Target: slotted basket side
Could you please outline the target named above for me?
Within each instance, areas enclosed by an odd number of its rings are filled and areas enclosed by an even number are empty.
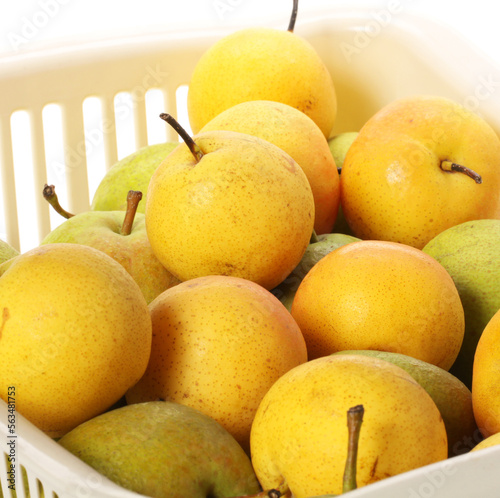
[[[15,416],[15,428],[12,434],[7,423],[8,417],[8,405],[0,398],[0,432],[6,442],[12,442],[12,446],[2,445],[2,451],[0,455],[0,487],[3,498],[22,498],[26,497],[35,498],[138,498],[144,496],[124,489],[115,484],[97,472],[92,468],[66,450],[55,441],[51,439],[17,412]],[[14,466],[15,478],[15,490],[11,487],[14,481],[9,481],[10,475],[8,471],[12,469],[11,462]],[[10,447],[12,450],[13,461],[7,459],[11,455]]]
[[[61,111],[64,154],[64,171],[69,211],[77,213],[88,209],[90,205],[83,109],[83,103],[87,97],[98,97],[102,110],[101,133],[105,154],[105,166],[107,170],[118,160],[115,97],[120,92],[127,92],[131,96],[135,138],[134,149],[148,145],[145,97],[147,90],[157,89],[162,92],[165,105],[158,113],[166,111],[177,117],[177,89],[188,82],[193,66],[204,45],[197,43],[184,43],[166,38],[158,42],[148,37],[139,40],[116,41],[60,48],[10,59],[0,59],[0,92],[5,98],[0,100],[0,153],[1,181],[7,242],[20,249],[19,216],[21,198],[17,200],[12,141],[11,117],[17,111],[25,111],[29,118],[29,146],[32,151],[32,172],[34,184],[40,192],[47,180],[43,110],[48,104],[57,104]],[[42,195],[35,195],[37,225],[40,239],[50,231],[49,206]],[[166,140],[178,140],[173,130],[165,126]]]

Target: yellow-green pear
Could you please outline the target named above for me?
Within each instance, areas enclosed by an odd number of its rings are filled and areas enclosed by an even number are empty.
[[[386,361],[364,355],[331,355],[309,361],[290,370],[277,380],[264,396],[253,421],[250,439],[252,462],[259,481],[264,489],[276,487],[284,480],[295,498],[305,498],[319,495],[341,493],[348,445],[348,433],[344,414],[352,406],[363,405],[364,412],[357,456],[357,482],[358,488],[447,458],[448,450],[446,429],[437,406],[422,386],[402,368]]]
[[[500,217],[500,137],[485,119],[452,99],[433,95],[414,95],[396,99],[383,107],[364,124],[347,152],[340,177],[342,210],[346,220],[354,235],[362,239],[388,240],[407,244],[421,249],[434,237],[448,228],[467,221]]]
[[[220,39],[207,50],[197,62],[190,80],[187,103],[190,126],[193,132],[198,133],[204,125],[221,112],[239,103],[252,100],[267,100],[281,102],[296,108],[309,116],[323,132],[325,139],[329,137],[334,125],[337,112],[337,101],[334,83],[327,67],[312,44],[305,39],[294,33],[295,20],[297,13],[297,0],[287,30],[264,27],[253,27],[238,30]]]
[[[317,236],[317,240],[313,240],[308,246],[300,262],[297,266],[284,281],[271,291],[286,307],[291,312],[293,300],[296,292],[303,279],[315,264],[326,255],[339,247],[349,243],[358,241],[361,239],[342,233],[331,233],[327,234],[322,234]]]
[[[120,407],[97,416],[75,428],[59,440],[59,444],[103,475],[125,488],[145,496],[160,498],[227,498],[255,494],[260,488],[249,458],[233,437],[212,418],[190,407],[169,401],[153,401]]]
[[[212,119],[202,128],[201,132],[212,130],[227,130],[250,134],[271,142],[289,154],[301,167],[309,180],[315,203],[315,218],[314,229],[317,235],[331,232],[338,213],[339,201],[339,177],[334,159],[329,151],[328,143],[320,129],[312,119],[302,112],[286,104],[265,100],[254,100],[237,104],[223,111]]]
[[[402,368],[412,376],[427,392],[431,397],[440,411],[447,431],[448,441],[448,457],[456,456],[470,451],[481,438],[474,416],[472,405],[472,395],[470,389],[456,377],[447,371],[429,363],[403,354],[376,350],[347,350],[333,354],[358,354],[375,357],[392,363]]]
[[[358,135],[360,133],[357,131],[351,131],[349,132],[343,132],[333,136],[328,139],[328,143],[330,151],[334,159],[336,165],[339,170],[341,170],[348,150],[350,146]]]
[[[60,243],[39,246],[16,257],[0,279],[1,326],[0,331],[0,395],[6,402],[9,386],[15,386],[16,410],[51,437],[59,437],[86,420],[108,409],[143,375],[149,359],[152,337],[151,317],[145,300],[138,285],[121,265],[105,253],[94,248],[78,244]]]
[[[20,252],[7,242],[3,240],[0,239],[0,264],[1,264],[19,255],[21,253]]]
[[[474,356],[478,341],[485,327],[496,312],[500,307],[500,220],[494,219],[484,219],[461,223],[442,232],[435,237],[424,246],[423,251],[437,260],[450,274],[458,290],[464,310],[465,318],[465,330],[463,343],[457,358],[449,371],[459,378],[470,388],[472,384],[472,376]]]
[[[182,281],[207,275],[230,275],[254,281],[270,290],[284,280],[300,261],[308,245],[314,226],[314,198],[305,173],[292,157],[275,145],[257,137],[233,131],[217,130],[200,133],[192,138],[168,115],[161,115],[180,131],[186,143],[176,148],[155,171],[149,185],[145,212],[147,233],[153,251],[165,268]]]
[[[350,146],[358,135],[359,132],[355,131],[348,132],[343,132],[328,139],[328,144],[340,175],[345,158]],[[339,209],[335,223],[332,232],[338,233],[342,233],[353,236],[353,233],[346,220],[343,211],[341,203],[339,203]]]
[[[68,218],[45,236],[40,244],[65,243],[74,243],[87,245],[100,250],[113,258],[123,266],[139,286],[148,304],[163,291],[179,283],[178,279],[171,274],[160,262],[153,252],[147,235],[144,214],[137,212],[142,198],[142,192],[130,190],[126,197],[126,211],[103,211],[91,210],[79,213]],[[51,191],[55,195],[54,186],[45,186],[44,195]],[[50,201],[53,206],[58,202],[57,198]]]
[[[108,170],[100,182],[94,194],[91,205],[91,209],[97,211],[114,211],[118,210],[125,211],[127,207],[126,197],[128,192],[132,190],[143,192],[144,200],[138,207],[138,213],[144,213],[145,207],[145,200],[150,179],[154,171],[168,154],[178,146],[180,142],[164,142],[156,144],[147,145],[121,159]]]
[[[0,276],[8,269],[13,262],[17,256],[14,256],[14,257],[7,260],[0,264]]]

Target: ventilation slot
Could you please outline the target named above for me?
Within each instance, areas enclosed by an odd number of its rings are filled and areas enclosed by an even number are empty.
[[[19,240],[21,253],[38,245],[39,241],[39,229],[37,223],[36,200],[36,196],[41,196],[43,186],[35,185],[32,136],[32,122],[30,114],[26,111],[16,111],[11,116],[10,124],[11,128],[15,186],[15,190],[17,202],[17,208],[19,228]]]

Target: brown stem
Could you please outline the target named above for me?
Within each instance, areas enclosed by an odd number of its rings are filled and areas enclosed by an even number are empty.
[[[122,225],[120,233],[123,235],[130,235],[138,206],[139,203],[142,198],[142,192],[138,191],[130,190],[127,195],[127,208],[125,214],[124,220]]]
[[[310,244],[319,242],[318,236],[317,235],[314,229],[313,230],[310,239]]]
[[[59,203],[57,195],[55,191],[55,186],[46,184],[45,183],[43,191],[43,196],[45,199],[52,207],[56,212],[65,218],[68,219],[74,216],[74,215],[68,212],[61,207]]]
[[[161,113],[160,118],[167,122],[171,126],[175,129],[175,130],[181,137],[188,147],[191,152],[195,158],[197,162],[203,157],[203,153],[198,145],[194,141],[186,131],[177,121],[174,117],[167,113]]]
[[[287,30],[292,33],[293,33],[295,26],[297,16],[298,8],[298,0],[294,0],[293,3],[293,7],[292,12]]]
[[[348,438],[348,451],[344,473],[343,480],[343,493],[357,489],[356,472],[358,447],[359,437],[364,413],[364,409],[363,405],[357,405],[357,406],[350,408],[347,413]]]
[[[265,490],[253,495],[246,495],[238,497],[233,498],[280,498],[288,495],[290,491],[287,484],[283,482],[276,488]]]
[[[478,184],[482,184],[482,177],[477,173],[469,168],[451,161],[446,160],[441,162],[440,166],[444,171],[453,172],[457,172],[465,174],[474,180]]]

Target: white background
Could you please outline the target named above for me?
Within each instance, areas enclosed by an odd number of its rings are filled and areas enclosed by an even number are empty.
[[[246,24],[265,24],[269,18],[276,20],[281,15],[286,23],[293,0],[23,0],[16,2],[4,0],[0,5],[0,54],[29,49],[48,42],[63,43],[65,38],[86,37],[99,38],[151,30],[156,31],[208,26],[225,27]],[[378,10],[388,9],[396,3],[406,11],[432,17],[459,31],[496,61],[500,61],[499,3],[495,0],[458,1],[454,0],[299,0],[299,14],[322,9],[333,9],[344,6],[373,8],[374,15]],[[44,26],[36,27],[37,22]]]

